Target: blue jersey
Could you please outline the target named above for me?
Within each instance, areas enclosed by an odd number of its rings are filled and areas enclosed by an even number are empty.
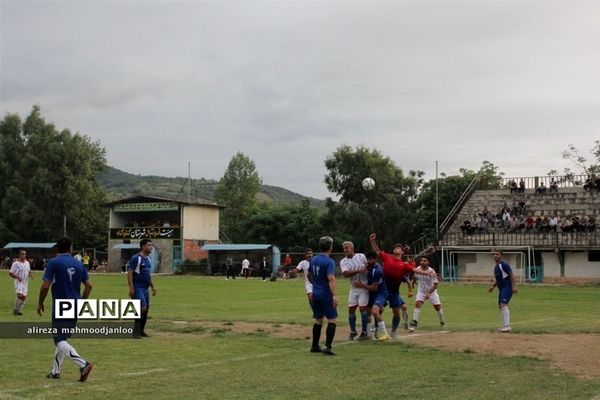
[[[128,264],[128,269],[133,271],[133,284],[134,288],[139,288],[146,289],[150,286],[151,280],[151,274],[152,266],[150,258],[138,253],[131,258]]]
[[[329,275],[335,275],[335,262],[328,256],[322,253],[312,258],[309,270],[312,278],[313,290],[313,297],[328,298],[333,297],[329,284]]]
[[[494,273],[496,281],[496,284],[500,291],[506,289],[510,289],[512,292],[512,279],[511,281],[512,270],[509,264],[504,261],[500,261],[499,263],[495,265],[494,269]]]
[[[382,296],[387,297],[388,294],[382,267],[378,264],[375,264],[373,268],[369,268],[367,276],[367,284],[372,285],[373,283],[377,283],[378,287],[376,291],[371,291],[370,294],[375,297]]]
[[[71,254],[67,253],[59,254],[48,262],[46,270],[42,279],[52,284],[51,288],[53,299],[81,299],[80,289],[81,283],[89,280],[89,276],[81,261],[76,260]]]

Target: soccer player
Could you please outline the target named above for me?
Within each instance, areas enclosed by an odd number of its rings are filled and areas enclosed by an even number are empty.
[[[405,273],[413,273],[423,275],[433,275],[429,272],[419,271],[414,268],[414,264],[410,264],[406,262],[402,258],[404,254],[403,245],[399,244],[394,245],[392,256],[380,249],[376,241],[377,237],[373,232],[369,237],[372,250],[377,253],[383,264],[383,269],[385,281],[388,293],[388,302],[393,311],[392,328],[392,338],[397,339],[399,336],[397,330],[400,320],[400,311],[402,308],[402,315],[405,322],[405,328],[408,329],[408,313],[406,304],[400,295],[399,290],[400,285],[404,279]],[[410,295],[413,295],[411,290]]]
[[[492,286],[487,290],[490,294],[497,285],[499,292],[499,309],[502,315],[503,323],[503,327],[498,329],[498,332],[505,333],[511,333],[510,318],[510,312],[508,306],[512,296],[518,292],[515,281],[515,277],[509,264],[503,260],[503,252],[497,249],[493,254],[494,261],[496,262],[494,269],[495,281]]]
[[[249,275],[250,269],[250,261],[246,258],[244,258],[244,260],[242,262],[241,272],[243,277],[244,275],[245,279],[247,279]]]
[[[33,278],[30,264],[26,258],[26,250],[22,249],[19,249],[18,258],[12,265],[8,274],[14,279],[14,285],[16,293],[15,305],[14,306],[13,315],[23,315],[23,310],[28,292],[28,280]]]
[[[421,308],[421,307],[426,300],[430,300],[430,301],[437,313],[442,328],[445,328],[445,321],[442,306],[439,295],[437,291],[438,285],[437,275],[430,276],[424,275],[414,275],[418,282],[418,292],[416,298],[415,307],[413,313],[413,319],[409,326],[409,331],[414,331],[418,324]],[[435,272],[429,265],[431,260],[425,255],[420,258],[420,265],[417,269],[427,272]]]
[[[45,272],[40,290],[37,312],[42,317],[44,310],[44,302],[50,287],[52,291],[53,304],[55,299],[87,299],[92,289],[92,285],[87,271],[81,261],[76,260],[71,254],[72,250],[72,241],[68,238],[60,238],[57,243],[57,256],[49,261]],[[67,357],[80,368],[80,382],[86,382],[94,364],[85,360],[67,341],[70,334],[61,331],[65,328],[70,329],[75,327],[77,319],[56,319],[54,305],[52,315],[52,327],[58,330],[58,334],[54,336],[55,350],[53,367],[51,373],[46,376],[51,379],[60,379],[60,370],[65,357]],[[79,294],[82,282],[84,286],[83,295]]]
[[[384,320],[381,313],[388,297],[388,294],[386,286],[382,267],[377,262],[377,253],[373,251],[369,251],[366,255],[368,269],[367,282],[359,281],[354,282],[353,286],[366,289],[370,292],[370,296],[368,305],[377,325],[376,336],[378,340],[383,341],[391,339],[386,329]],[[364,331],[358,339],[363,340],[369,338]],[[362,336],[364,332],[367,337]]]
[[[333,238],[326,236],[319,239],[319,248],[321,252],[311,260],[308,277],[313,286],[313,298],[311,306],[313,311],[314,324],[313,329],[311,353],[321,352],[327,355],[336,355],[332,350],[332,345],[336,330],[338,301],[336,291],[335,262],[330,257],[333,244]],[[326,330],[326,337],[325,348],[321,349],[319,344],[324,316],[329,321]]]
[[[340,262],[340,266],[343,276],[349,278],[351,286],[348,297],[348,309],[349,315],[348,319],[350,328],[349,340],[352,340],[358,336],[356,329],[356,308],[358,307],[361,314],[361,335],[367,336],[368,313],[367,308],[369,301],[369,290],[362,285],[354,285],[354,283],[360,281],[366,283],[367,277],[367,260],[364,254],[355,252],[353,243],[349,241],[345,241],[342,245],[345,257]]]
[[[301,261],[295,269],[299,272],[303,272],[305,281],[305,288],[308,299],[309,305],[312,304],[313,288],[311,283],[308,278],[308,274],[311,260],[313,256],[313,250],[310,248],[306,248],[304,254],[305,260]]]
[[[149,256],[153,249],[153,245],[150,239],[142,239],[140,242],[140,252],[132,257],[128,264],[128,275],[129,297],[133,299],[139,299],[141,304],[141,318],[135,320],[134,325],[133,337],[139,339],[142,337],[148,337],[144,330],[146,325],[150,304],[150,299],[148,289],[152,288],[152,295],[156,296],[156,289],[152,281],[151,275],[152,265],[151,260]]]

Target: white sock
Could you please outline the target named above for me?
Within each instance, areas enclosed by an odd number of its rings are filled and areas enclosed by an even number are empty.
[[[418,321],[420,316],[420,308],[416,308],[416,306],[413,312],[413,319],[414,321]]]
[[[17,297],[15,301],[14,310],[18,312],[20,311],[21,307],[22,301],[21,299]]]
[[[372,323],[370,322],[368,323],[367,324],[367,334],[370,335],[372,330]]]
[[[25,302],[25,300],[21,300],[20,303],[18,310],[20,312],[22,312],[24,308]]]
[[[64,354],[59,350],[58,345],[55,349],[54,361],[53,363],[52,374],[59,374],[61,369],[62,364],[64,360]]]
[[[502,307],[501,310],[504,327],[509,327],[510,325],[510,312],[508,308],[509,307]]]
[[[385,325],[385,322],[382,320],[377,323],[377,327],[378,333],[388,334],[387,333]]]
[[[441,310],[437,310],[437,312],[439,319],[440,323],[445,323],[444,315],[443,310],[444,309],[439,309]]]
[[[409,322],[408,321],[408,312],[403,310],[402,313],[402,317],[405,323]]]
[[[61,341],[56,344],[59,351],[65,356],[69,357],[70,360],[81,368],[83,368],[86,364],[86,362],[77,352],[67,341]]]

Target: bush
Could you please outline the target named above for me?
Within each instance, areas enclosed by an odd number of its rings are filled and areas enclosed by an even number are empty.
[[[185,260],[179,267],[175,273],[179,275],[189,274],[194,275],[208,275],[208,263],[206,259],[198,261]]]

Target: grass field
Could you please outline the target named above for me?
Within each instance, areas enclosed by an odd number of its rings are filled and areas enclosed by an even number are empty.
[[[346,303],[342,301],[333,357],[308,353],[312,323],[301,279],[264,282],[255,279],[228,281],[222,278],[167,276],[156,276],[155,281],[159,293],[152,301],[148,330],[151,337],[142,340],[122,339],[74,339],[70,341],[83,356],[97,364],[87,383],[78,383],[78,369],[65,359],[60,381],[51,381],[44,377],[50,370],[54,348],[52,341],[43,339],[0,339],[0,399],[104,399],[108,396],[120,399],[156,398],[161,399],[443,399],[600,399],[600,377],[582,379],[542,358],[519,353],[508,355],[457,349],[440,349],[419,344],[422,337],[431,343],[448,335],[487,335],[492,345],[528,338],[553,341],[552,336],[561,337],[585,334],[600,340],[600,287],[532,286],[521,285],[511,304],[514,333],[509,336],[492,333],[500,324],[496,293],[488,294],[484,285],[442,284],[440,291],[448,324],[448,333],[440,332],[435,312],[429,304],[424,304],[419,329],[412,337],[403,333],[404,340],[383,342],[347,342]],[[93,274],[93,298],[125,298],[128,291],[123,275]],[[6,277],[0,281],[0,322],[14,321],[12,280]],[[39,272],[30,284],[29,299],[22,319],[28,321],[48,321],[50,316],[39,317],[35,314],[40,278]],[[349,283],[339,279],[340,298],[345,299]],[[389,327],[391,314],[388,310],[386,318]],[[559,339],[552,345],[563,346]]]

